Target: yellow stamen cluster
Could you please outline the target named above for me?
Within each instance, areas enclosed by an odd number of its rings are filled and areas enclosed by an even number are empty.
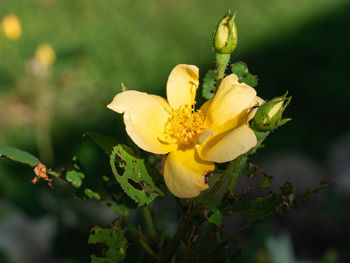
[[[171,115],[168,120],[165,126],[165,136],[167,141],[173,141],[180,145],[188,145],[192,143],[205,131],[204,122],[204,116],[202,112],[194,110],[194,105],[190,106],[186,105],[174,110],[172,110]]]

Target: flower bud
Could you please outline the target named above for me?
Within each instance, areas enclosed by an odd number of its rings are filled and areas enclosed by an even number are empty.
[[[282,115],[285,109],[288,105],[290,103],[291,97],[287,97],[287,92],[285,95],[273,99],[259,107],[251,123],[251,128],[257,131],[270,131],[275,129],[280,126],[284,125],[286,123],[291,120],[290,118],[282,119]]]
[[[214,31],[213,36],[213,40],[212,38],[213,45],[217,53],[221,53],[228,54],[232,53],[235,49],[237,45],[237,40],[238,40],[236,27],[235,20],[236,12],[232,17],[230,10],[228,10],[226,14],[221,20]]]
[[[18,18],[18,17],[13,14],[8,14],[10,15],[6,15],[2,20],[1,24],[1,28],[7,38],[11,40],[16,40],[21,36],[22,30],[21,24]]]
[[[39,45],[36,51],[35,55],[35,59],[39,61],[42,64],[46,66],[50,66],[51,65],[55,62],[56,56],[55,57],[55,52],[52,47],[48,44],[44,43],[44,44]]]

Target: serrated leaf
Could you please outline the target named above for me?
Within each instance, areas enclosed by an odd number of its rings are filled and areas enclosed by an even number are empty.
[[[315,194],[321,191],[322,190],[327,189],[336,185],[333,183],[329,183],[322,181],[320,183],[320,187],[313,189],[307,189],[304,193],[298,194],[295,195],[293,201],[294,205],[297,206],[301,205],[302,203],[306,202],[311,194]]]
[[[210,99],[215,95],[216,89],[216,82],[217,72],[212,70],[209,70],[206,74],[203,80],[203,84],[202,95],[205,99]]]
[[[66,178],[68,182],[70,182],[75,188],[79,188],[82,184],[83,180],[85,177],[86,176],[82,173],[74,170],[70,171],[69,170],[66,174]]]
[[[138,206],[142,206],[151,203],[157,196],[164,195],[162,191],[155,185],[146,168],[144,160],[133,156],[131,149],[127,146],[117,145],[113,149],[112,153],[110,157],[110,164],[114,175],[116,179],[119,183],[126,194],[138,204]],[[119,167],[119,173],[116,166],[116,156],[121,160],[118,161]]]
[[[19,149],[13,147],[0,145],[0,157],[4,157],[13,161],[29,165],[30,166],[35,167],[40,161],[38,158],[29,153]]]
[[[83,135],[83,137],[87,136],[93,140],[96,144],[102,148],[105,153],[109,156],[112,153],[113,147],[117,145],[118,143],[119,142],[115,139],[111,137],[95,132],[88,131],[90,132],[85,132]]]
[[[293,202],[294,191],[294,187],[292,183],[288,181],[280,187],[280,192],[278,193],[271,191],[266,195],[257,197],[257,198],[249,200],[243,200],[244,195],[236,198],[234,198],[230,201],[233,205],[229,210],[229,212],[240,213],[249,213],[248,223],[246,224],[251,224],[261,220],[271,215],[280,214],[290,209]],[[262,185],[267,185],[266,179],[270,184],[269,177],[265,177],[264,181]]]
[[[104,253],[103,257],[98,257],[94,255],[91,256],[92,262],[98,263],[101,262],[106,262],[111,263],[124,261],[126,254],[126,247],[127,241],[124,236],[124,231],[121,229],[114,229],[108,228],[94,227],[91,231],[88,241],[89,244],[96,244],[100,243],[105,245],[107,248]]]
[[[252,87],[253,87],[257,86],[258,82],[258,81],[257,77],[250,74],[248,70],[248,66],[244,62],[240,61],[242,62],[237,62],[232,65],[231,69],[232,73],[236,74],[238,78],[239,82],[243,82]]]

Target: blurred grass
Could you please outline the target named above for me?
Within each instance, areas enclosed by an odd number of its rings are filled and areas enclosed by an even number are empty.
[[[129,89],[134,89],[165,95],[165,86],[168,74],[176,64],[185,63],[199,65],[202,75],[212,65],[213,57],[210,41],[211,33],[218,20],[224,13],[228,7],[238,10],[239,46],[233,58],[248,56],[252,51],[259,50],[281,40],[285,35],[290,36],[302,29],[308,23],[322,19],[322,16],[340,9],[346,4],[347,0],[313,0],[281,1],[277,0],[261,1],[216,1],[214,6],[210,0],[165,2],[158,0],[140,1],[122,1],[106,0],[102,2],[91,1],[45,0],[30,1],[22,0],[0,0],[0,17],[11,12],[16,14],[22,22],[23,34],[19,41],[4,44],[7,40],[1,37],[0,57],[14,52],[21,63],[13,76],[7,59],[0,60],[0,99],[17,90],[13,88],[21,85],[21,91],[26,90],[26,84],[21,81],[24,71],[24,62],[32,57],[37,46],[43,42],[51,43],[57,54],[57,61],[53,71],[53,84],[56,88],[55,101],[54,133],[56,137],[65,136],[68,126],[79,127],[98,127],[103,123],[98,120],[111,119],[113,115],[104,107],[120,89],[119,84],[123,81]],[[0,136],[0,143],[12,143],[32,147],[32,127],[20,123],[13,128],[7,129],[3,126]],[[20,92],[20,100],[29,101],[33,98]],[[0,118],[6,119],[6,110]]]

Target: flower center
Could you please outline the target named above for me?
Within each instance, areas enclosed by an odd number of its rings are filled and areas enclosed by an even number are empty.
[[[194,111],[194,105],[190,106],[186,105],[171,111],[171,115],[165,125],[165,141],[170,142],[175,142],[180,145],[187,145],[192,143],[205,131],[204,122],[204,116],[202,112],[198,110],[199,111]]]

